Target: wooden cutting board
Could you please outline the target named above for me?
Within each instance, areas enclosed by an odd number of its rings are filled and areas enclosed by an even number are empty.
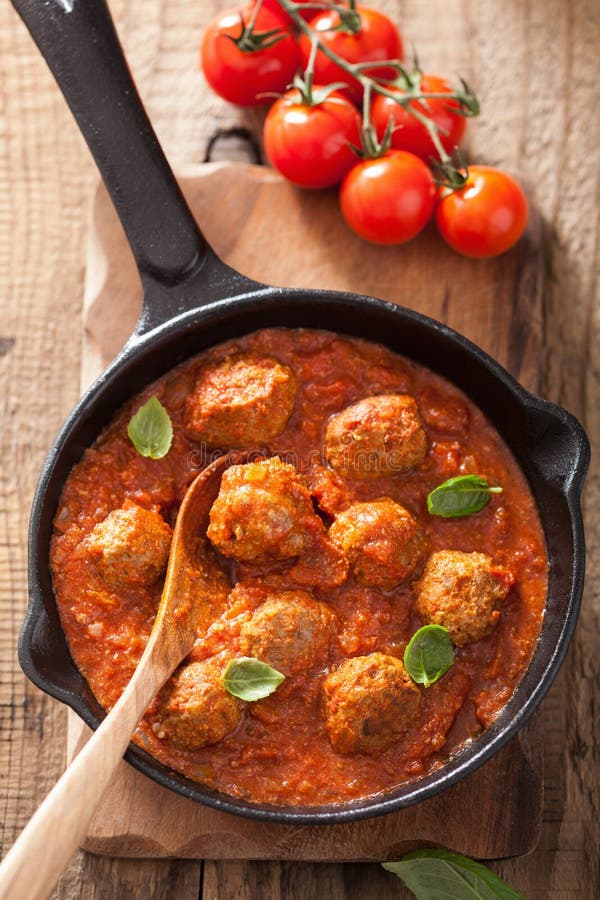
[[[520,247],[496,260],[477,262],[462,259],[449,250],[432,228],[404,248],[381,248],[366,244],[348,231],[338,211],[335,192],[306,193],[294,189],[266,167],[218,162],[181,171],[181,184],[210,244],[227,263],[252,278],[274,285],[349,290],[398,302],[449,323],[490,352],[527,387],[537,389],[543,271],[539,224],[534,216]],[[215,811],[170,793],[124,763],[90,826],[84,849],[105,855],[346,861],[391,859],[419,846],[441,846],[478,858],[499,858],[527,853],[536,846],[541,826],[542,778],[542,739],[535,721],[483,767],[457,786],[415,807],[372,820],[326,827],[292,827],[259,823]],[[81,387],[86,387],[121,348],[134,326],[140,307],[140,283],[126,241],[104,188],[100,187],[95,198],[90,234],[84,305],[84,339]],[[72,712],[69,718],[68,754],[71,759],[90,733]]]

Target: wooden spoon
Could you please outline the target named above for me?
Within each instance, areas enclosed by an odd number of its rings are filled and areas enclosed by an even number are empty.
[[[205,537],[209,510],[217,496],[223,471],[233,462],[240,461],[231,454],[219,458],[199,474],[189,487],[178,514],[174,530],[165,583],[155,622],[143,655],[129,683],[119,700],[45,799],[16,841],[0,866],[0,898],[14,900],[34,900],[47,897],[75,851],[85,837],[89,823],[127,748],[132,734],[148,706],[163,684],[192,649],[198,633],[204,631],[213,619],[215,591],[222,595],[224,577]]]

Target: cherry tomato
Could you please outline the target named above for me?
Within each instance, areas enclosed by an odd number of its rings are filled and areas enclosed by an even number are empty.
[[[242,20],[247,24],[252,13],[252,6],[241,6],[220,13],[209,25],[204,35],[201,46],[201,65],[208,82],[215,92],[229,102],[245,106],[263,105],[272,102],[272,97],[262,97],[263,93],[282,93],[291,82],[298,67],[298,54],[296,42],[287,30],[283,18],[262,7],[258,14],[254,31],[255,36],[279,28],[284,32],[285,36],[276,43],[262,49],[250,50],[242,49],[229,38],[239,38],[242,30]]]
[[[492,167],[473,165],[468,172],[468,179],[465,186],[442,197],[436,210],[436,222],[443,237],[458,253],[473,258],[486,258],[498,255],[511,248],[522,235],[527,223],[528,211],[527,198],[518,183],[509,175]]]
[[[413,153],[425,161],[439,156],[425,126],[407,110],[392,99],[378,93],[373,100],[371,108],[371,117],[379,139],[383,139],[390,117],[394,124],[391,147]],[[459,113],[452,111],[460,109],[459,103],[454,99],[411,100],[410,105],[432,120],[438,127],[440,140],[447,153],[451,154],[460,143],[464,135],[466,127],[466,118]],[[424,93],[451,93],[452,87],[446,80],[435,75],[422,74],[419,86]],[[394,93],[402,94],[401,88],[393,87]]]
[[[340,23],[339,13],[333,11],[323,11],[309,21],[310,27],[318,32],[320,40],[336,54],[351,63],[402,59],[403,47],[401,36],[394,22],[382,13],[374,9],[357,6],[356,11],[360,14],[361,28],[356,34],[334,30]],[[360,102],[362,95],[362,88],[358,82],[321,52],[318,52],[315,60],[314,81],[321,84],[330,84],[336,82],[343,82],[349,85],[343,91],[355,102]],[[299,40],[300,55],[304,66],[308,63],[311,49],[311,41],[307,35],[302,34]],[[365,74],[382,79],[393,79],[397,73],[393,69],[376,67],[365,70]]]
[[[433,212],[436,195],[436,186],[430,171],[423,161],[412,154],[403,151],[391,150],[381,157],[362,161],[351,170],[345,178],[340,188],[340,203],[342,212],[349,226],[362,237],[375,243],[389,245],[403,243],[413,238],[425,227]]]
[[[266,118],[263,135],[266,154],[271,164],[296,185],[307,188],[325,188],[338,184],[356,162],[356,157],[349,144],[360,145],[360,131],[361,119],[355,106],[346,98],[337,92],[330,93],[322,102],[311,105],[303,102],[299,90],[292,90],[274,103]],[[318,98],[319,87],[312,89]]]

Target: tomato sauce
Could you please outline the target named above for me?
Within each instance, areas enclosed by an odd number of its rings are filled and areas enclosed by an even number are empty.
[[[313,590],[314,596],[330,605],[340,626],[327,663],[288,678],[271,697],[246,706],[237,730],[218,743],[193,752],[176,750],[165,738],[152,705],[134,739],[162,763],[211,788],[254,801],[281,804],[319,805],[381,793],[435,770],[488,727],[513,693],[533,654],[544,614],[548,565],[541,525],[528,484],[507,447],[479,410],[457,388],[430,371],[373,343],[313,330],[265,329],[215,347],[178,367],[126,404],[69,475],[56,515],[51,560],[57,605],[73,658],[102,706],[110,710],[129,681],[150,634],[161,592],[161,582],[114,592],[101,581],[84,541],[96,524],[127,501],[158,511],[171,525],[190,481],[218,452],[187,439],[182,426],[185,398],[192,392],[199,367],[235,352],[261,353],[276,357],[293,370],[299,384],[295,407],[283,434],[268,443],[268,451],[296,465],[325,509],[340,502],[340,494],[351,502],[390,497],[410,510],[426,533],[431,552],[446,549],[485,553],[512,573],[516,581],[503,605],[499,624],[489,636],[456,650],[455,663],[440,680],[422,692],[421,711],[412,730],[383,753],[340,755],[333,751],[325,731],[320,698],[321,679],[345,658],[379,651],[402,659],[406,643],[422,623],[414,611],[414,579],[389,592],[360,586],[351,575],[340,587]],[[424,461],[411,471],[368,481],[334,479],[323,458],[323,436],[329,417],[362,398],[385,393],[409,393],[417,400],[430,446]],[[231,597],[229,608],[197,642],[190,659],[236,656],[241,620],[271,588],[294,589],[284,564],[269,573],[223,563],[233,583],[242,576],[251,588]],[[433,488],[453,475],[480,473],[503,488],[479,514],[446,520],[427,513],[426,497]],[[157,396],[173,420],[174,438],[170,453],[159,461],[140,457],[126,435],[131,414],[152,395]]]

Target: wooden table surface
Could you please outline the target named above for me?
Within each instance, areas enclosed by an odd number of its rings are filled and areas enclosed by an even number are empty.
[[[16,638],[26,604],[26,531],[30,502],[39,468],[56,431],[78,396],[81,311],[87,220],[96,174],[81,137],[30,38],[7,2],[0,9],[0,258],[1,276],[0,361],[2,424],[0,434],[0,811],[2,848],[4,853],[61,772],[65,755],[65,709],[25,681],[16,661]],[[459,71],[477,88],[484,112],[472,126],[469,147],[471,158],[502,166],[520,175],[544,220],[544,350],[539,359],[544,395],[563,404],[585,422],[593,447],[600,435],[599,153],[600,4],[595,0],[373,0],[401,21],[409,44],[415,42],[423,65],[451,76]],[[600,466],[594,458],[585,496],[588,551],[588,576],[582,616],[566,662],[542,709],[546,758],[544,826],[539,848],[529,856],[493,866],[528,898],[561,899],[600,896],[600,768],[598,763],[600,674]],[[327,865],[241,862],[139,861],[100,858],[78,853],[53,895],[60,898],[163,898],[221,900],[232,898],[381,898],[410,896],[395,878],[374,865]],[[239,111],[212,97],[197,72],[197,41],[213,12],[230,4],[214,0],[113,0],[112,6],[138,86],[172,164],[203,161],[208,140],[216,129],[242,124],[259,134],[261,114]]]

